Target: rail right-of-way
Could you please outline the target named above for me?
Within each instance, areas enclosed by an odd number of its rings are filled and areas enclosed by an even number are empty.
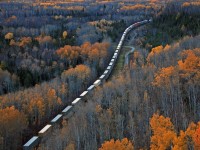
[[[34,136],[27,142],[23,145],[23,149],[26,150],[38,149],[37,148],[38,146],[40,142],[41,142],[48,138],[48,136],[54,129],[62,124],[62,120],[64,119],[68,120],[76,111],[75,110],[82,104],[87,102],[87,97],[88,99],[91,95],[91,92],[97,87],[104,83],[107,80],[111,73],[115,65],[120,52],[124,41],[126,36],[131,29],[132,31],[132,29],[145,24],[152,21],[150,18],[149,20],[145,20],[138,22],[135,23],[129,26],[124,32],[117,47],[111,60],[108,66],[104,72],[93,84],[89,86],[87,90],[85,91],[78,97],[73,101],[72,101],[71,105],[65,107],[67,108],[63,109],[61,113],[56,116],[55,117],[55,118],[51,120],[49,124],[48,124],[38,132],[38,135]]]

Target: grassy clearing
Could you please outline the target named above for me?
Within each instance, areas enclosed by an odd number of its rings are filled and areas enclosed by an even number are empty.
[[[123,69],[124,68],[125,54],[129,51],[130,51],[131,48],[127,47],[122,47],[121,51],[118,58],[116,63],[110,76],[108,79],[108,80],[112,78],[113,76],[117,76]]]

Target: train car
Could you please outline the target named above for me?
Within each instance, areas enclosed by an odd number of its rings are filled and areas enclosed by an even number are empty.
[[[105,78],[106,80],[109,75],[109,70],[105,70],[103,74],[104,76],[105,74]]]
[[[134,24],[133,23],[134,27],[138,27],[140,25],[138,22]]]
[[[114,65],[113,61],[112,63],[111,61],[109,64],[111,71],[113,69]]]
[[[85,97],[88,93],[88,91],[84,91],[80,96],[81,98]]]
[[[68,106],[64,109],[63,109],[62,113],[63,115],[63,119],[68,119],[72,116],[73,112],[72,109],[73,111],[73,106],[70,105]]]
[[[91,85],[87,90],[88,92],[93,90],[95,86],[93,85]]]
[[[101,79],[100,81],[99,79],[95,81],[93,85],[96,87],[100,85],[101,83]]]
[[[53,127],[54,128],[55,128],[62,125],[63,115],[62,114],[58,114],[55,118],[52,119],[50,123]]]
[[[143,20],[145,21],[141,21],[140,24],[140,25],[144,24],[148,22],[148,20]]]
[[[51,124],[47,124],[45,127],[38,132],[39,137],[41,137],[41,140],[44,141],[46,140],[52,131],[52,125]]]
[[[81,102],[81,98],[77,98],[72,102],[72,106],[73,106]]]
[[[116,60],[117,58],[118,57],[114,55],[112,58],[112,59]]]
[[[89,91],[84,91],[80,96],[81,100],[85,102],[87,101],[87,99],[86,95],[90,94],[87,92]]]
[[[100,79],[101,81],[104,80],[105,76],[104,74],[100,76]]]
[[[107,79],[111,73],[112,69],[111,70],[111,66],[108,66],[106,70],[108,70]]]
[[[117,49],[120,49],[121,48],[121,44],[118,44]]]
[[[128,32],[132,29],[128,28],[127,31]]]
[[[108,72],[108,70],[105,70],[103,74],[106,75]]]
[[[113,66],[113,62],[111,62],[110,61],[109,66]]]
[[[115,62],[115,59],[111,59],[111,62]]]
[[[107,70],[102,74],[105,75],[104,80],[106,80],[109,75],[108,72],[108,70]],[[105,72],[106,72],[106,73],[105,74]]]
[[[98,78],[100,79],[102,84],[106,81],[106,75],[102,74],[104,75],[102,75]]]
[[[119,53],[114,53],[114,57],[115,55],[117,59],[118,54]]]
[[[107,70],[110,70],[111,68],[111,66],[109,66],[108,65]]]
[[[39,136],[33,136],[28,142],[23,145],[23,149],[26,150],[32,150],[38,146],[40,141],[40,140]]]

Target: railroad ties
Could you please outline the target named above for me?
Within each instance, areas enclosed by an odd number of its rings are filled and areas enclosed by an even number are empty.
[[[111,73],[116,62],[122,47],[122,45],[127,34],[130,30],[146,23],[151,22],[151,18],[150,20],[146,20],[139,22],[133,24],[127,28],[126,29],[123,34],[118,45],[110,62],[103,74],[91,85],[88,87],[86,91],[85,91],[78,97],[73,101],[72,101],[71,105],[67,106],[66,107],[63,111],[52,119],[49,124],[47,124],[44,128],[39,131],[37,136],[33,136],[28,142],[23,145],[23,149],[26,150],[30,150],[37,149],[38,146],[40,142],[45,141],[52,132],[57,126],[61,125],[63,119],[68,119],[75,113],[74,110],[75,109],[82,104],[87,102],[87,98],[94,89],[102,84],[107,80]]]

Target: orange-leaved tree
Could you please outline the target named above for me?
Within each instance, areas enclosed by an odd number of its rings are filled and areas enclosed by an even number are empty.
[[[200,149],[200,126],[195,132],[193,136],[194,145],[196,149]]]
[[[187,150],[188,146],[187,148],[187,139],[188,141],[187,136],[186,132],[185,132],[181,130],[180,133],[180,135],[179,136],[174,138],[173,145],[174,145],[172,149],[173,150]]]
[[[170,118],[166,118],[161,115],[160,117],[158,114],[154,114],[152,118],[150,120],[150,125],[153,132],[153,134],[151,138],[151,150],[162,150],[170,148],[170,147],[172,144],[173,139],[177,136],[176,135],[174,131],[174,127],[171,121],[170,122]]]
[[[119,140],[114,141],[114,139],[112,139],[109,141],[107,141],[103,143],[101,148],[98,149],[101,150],[134,150],[134,147],[131,141],[130,141],[126,138],[122,139],[121,141]]]

